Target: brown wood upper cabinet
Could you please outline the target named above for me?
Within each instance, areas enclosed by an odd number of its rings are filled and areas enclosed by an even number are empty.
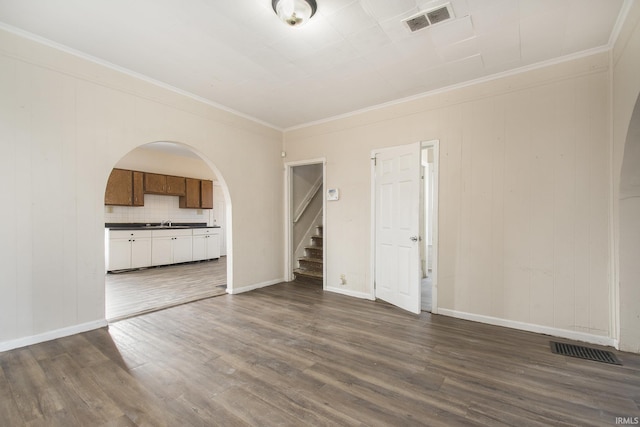
[[[174,176],[151,173],[144,173],[144,192],[150,194],[171,195],[184,196],[186,191],[185,186],[185,178],[183,177]]]
[[[108,180],[105,195],[105,205],[130,206],[144,206],[143,181],[143,173],[135,171],[119,169],[113,169]]]
[[[213,182],[208,180],[201,180],[201,188],[200,195],[201,193],[200,202],[200,207],[203,209],[213,209]]]
[[[179,200],[179,208],[200,208],[200,180],[190,178],[186,178],[186,192],[185,196],[181,196]]]
[[[186,195],[179,198],[179,207],[182,208],[209,209],[213,209],[213,182],[208,180],[203,180],[188,178],[186,178]]]
[[[171,195],[183,196],[186,195],[186,178],[182,177],[172,176],[166,176],[166,194]]]
[[[208,209],[213,209],[213,182],[209,180],[204,180],[121,169],[114,168],[109,178],[105,195],[105,205],[130,206],[144,206],[144,193],[153,194],[179,196],[179,208]]]
[[[144,192],[150,194],[166,194],[166,175],[165,175],[144,172]]]
[[[144,206],[144,173],[137,171],[132,171],[133,191],[132,206]]]

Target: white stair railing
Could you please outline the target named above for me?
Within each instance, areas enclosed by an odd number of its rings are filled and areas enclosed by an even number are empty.
[[[318,192],[322,186],[323,183],[322,174],[313,185],[307,193],[305,197],[301,203],[296,210],[294,217],[293,223],[297,223],[300,219],[315,196]]]

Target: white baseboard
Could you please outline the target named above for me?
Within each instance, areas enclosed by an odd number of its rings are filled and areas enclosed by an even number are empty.
[[[370,293],[352,291],[347,289],[341,288],[332,287],[328,287],[324,290],[331,292],[337,293],[345,295],[362,299],[374,300],[374,299]]]
[[[238,288],[231,289],[227,288],[227,292],[230,294],[238,294],[273,285],[284,282],[284,278],[279,278],[259,283],[245,286]]]
[[[108,324],[106,320],[95,321],[50,331],[40,334],[25,337],[0,343],[0,352],[6,351],[31,345],[85,332],[107,326]]]
[[[438,314],[456,318],[515,329],[578,341],[599,345],[617,348],[617,342],[614,338],[557,328],[534,324],[487,316],[447,309],[439,308]]]

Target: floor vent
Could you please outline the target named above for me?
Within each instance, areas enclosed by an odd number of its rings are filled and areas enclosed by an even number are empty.
[[[552,353],[573,357],[611,364],[622,365],[613,353],[606,351],[570,344],[555,342],[551,341],[551,349]]]

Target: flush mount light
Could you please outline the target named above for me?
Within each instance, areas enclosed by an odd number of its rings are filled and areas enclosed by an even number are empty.
[[[316,0],[272,0],[272,6],[277,15],[282,21],[291,26],[300,26],[307,22],[315,13],[317,8]]]

